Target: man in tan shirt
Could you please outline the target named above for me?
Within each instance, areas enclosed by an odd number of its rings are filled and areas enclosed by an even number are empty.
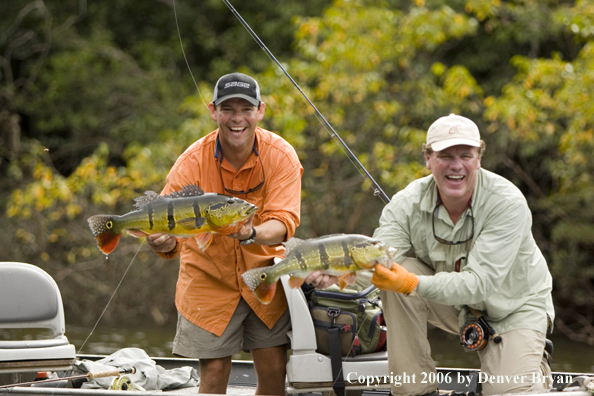
[[[213,241],[205,251],[200,250],[194,239],[175,238],[165,234],[148,236],[148,241],[153,250],[162,257],[170,259],[180,257],[180,268],[175,300],[179,318],[174,345],[174,354],[200,359],[200,393],[225,394],[231,368],[231,356],[243,350],[251,352],[258,379],[257,394],[285,394],[285,372],[287,345],[287,331],[291,323],[284,294],[278,292],[269,306],[261,304],[241,279],[241,274],[247,270],[273,264],[273,258],[281,256],[284,250],[281,243],[293,236],[300,221],[300,192],[303,169],[294,148],[279,135],[256,126],[264,117],[265,103],[261,101],[259,87],[255,79],[240,73],[232,73],[221,77],[215,87],[213,102],[209,104],[210,113],[218,128],[193,144],[179,157],[169,174],[163,194],[180,190],[187,184],[197,184],[205,191],[235,196],[256,205],[259,209],[252,219],[236,233],[227,236],[215,234]]]

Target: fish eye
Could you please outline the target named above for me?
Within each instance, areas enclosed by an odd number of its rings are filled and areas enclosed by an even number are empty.
[[[108,221],[106,224],[106,228],[109,229],[111,229],[113,227],[113,223],[112,221]]]
[[[226,202],[229,204],[233,204],[234,203],[234,199],[230,199]]]
[[[262,280],[265,280],[267,278],[267,274],[266,273],[262,273],[260,276],[261,281]]]

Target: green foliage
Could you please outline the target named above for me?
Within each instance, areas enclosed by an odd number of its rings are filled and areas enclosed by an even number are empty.
[[[301,237],[310,237],[339,232],[372,234],[384,204],[333,133],[279,69],[267,57],[221,1],[175,2],[183,46],[199,88],[197,95],[179,44],[171,2],[107,1],[89,3],[85,10],[67,3],[19,0],[1,3],[0,32],[0,129],[9,133],[0,136],[0,195],[10,235],[0,247],[4,257],[45,266],[59,281],[69,311],[87,323],[98,316],[75,296],[88,294],[106,302],[140,244],[126,237],[107,262],[97,248],[84,220],[94,213],[123,213],[132,209],[132,200],[148,189],[161,190],[167,172],[183,150],[215,127],[205,106],[212,98],[212,86],[221,75],[238,69],[258,79],[267,108],[263,126],[284,136],[296,149],[304,166]],[[482,165],[508,178],[524,192],[533,212],[533,232],[549,263],[554,279],[557,327],[575,339],[591,342],[594,332],[594,274],[590,266],[594,252],[594,45],[594,12],[589,1],[418,0],[414,2],[353,0],[282,2],[253,1],[234,4],[388,196],[428,173],[421,150],[428,126],[439,117],[454,112],[476,120],[488,147]],[[132,282],[115,297],[117,309],[108,314],[108,319],[151,317],[156,321],[175,319],[172,297],[176,265],[156,258],[144,245],[140,247]],[[165,290],[162,295],[151,295],[156,288]]]

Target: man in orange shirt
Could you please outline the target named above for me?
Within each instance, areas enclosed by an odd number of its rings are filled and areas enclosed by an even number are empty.
[[[197,184],[206,192],[214,192],[239,197],[257,206],[258,210],[252,219],[236,233],[227,236],[216,234],[210,246],[204,251],[200,250],[194,238],[183,239],[164,234],[152,235],[146,238],[153,250],[162,257],[170,259],[180,256],[180,268],[175,300],[179,315],[173,354],[200,359],[200,393],[224,394],[229,380],[232,355],[242,350],[251,351],[258,380],[257,395],[281,395],[285,393],[285,373],[287,346],[287,332],[290,326],[290,318],[284,293],[277,293],[269,305],[262,305],[241,279],[241,274],[247,270],[274,264],[272,258],[281,256],[284,250],[281,243],[293,236],[300,221],[300,192],[303,169],[294,148],[279,135],[256,126],[264,117],[265,103],[261,101],[259,87],[254,79],[242,73],[233,73],[221,77],[215,87],[213,102],[209,104],[211,119],[217,123],[218,128],[193,144],[180,156],[168,175],[163,194],[181,190],[187,184]]]

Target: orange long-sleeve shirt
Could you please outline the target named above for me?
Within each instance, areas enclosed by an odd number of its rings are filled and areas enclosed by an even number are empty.
[[[303,169],[294,148],[282,138],[274,133],[257,127],[256,132],[256,145],[260,159],[254,151],[238,172],[223,158],[219,171],[219,161],[216,157],[218,130],[212,132],[190,146],[177,160],[167,177],[167,183],[162,193],[167,194],[189,184],[198,184],[204,191],[232,195],[224,190],[222,178],[226,189],[246,191],[266,180],[262,188],[247,194],[234,195],[259,207],[252,224],[257,225],[272,219],[282,221],[287,229],[287,239],[293,236],[300,221],[300,194]],[[194,324],[218,336],[222,335],[242,296],[262,321],[271,328],[286,310],[287,306],[284,293],[276,293],[271,303],[266,306],[260,303],[242,280],[241,274],[249,269],[271,265],[274,257],[280,257],[284,251],[283,245],[269,246],[254,244],[244,246],[237,240],[216,233],[212,242],[205,252],[200,251],[194,238],[179,239],[176,248],[168,254],[159,254],[166,259],[180,256],[180,267],[175,300],[178,311]]]

